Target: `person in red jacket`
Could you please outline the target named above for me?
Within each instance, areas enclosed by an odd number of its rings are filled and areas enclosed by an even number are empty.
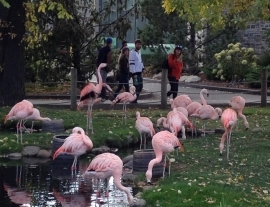
[[[173,95],[173,100],[176,96],[177,98],[178,90],[178,83],[181,76],[183,67],[182,56],[182,47],[180,46],[176,46],[173,53],[168,56],[168,64],[171,69],[172,70],[168,71],[168,77],[171,88],[169,92],[168,90],[167,97]]]

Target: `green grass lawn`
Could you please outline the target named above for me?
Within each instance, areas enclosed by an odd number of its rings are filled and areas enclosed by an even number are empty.
[[[269,174],[270,166],[270,143],[269,138],[270,134],[269,123],[269,118],[270,112],[269,108],[262,108],[250,107],[243,110],[249,122],[250,129],[246,131],[242,119],[240,119],[237,125],[233,130],[230,151],[230,160],[226,161],[226,151],[223,156],[219,156],[219,145],[221,134],[206,135],[206,137],[194,139],[189,139],[182,141],[186,151],[178,156],[171,154],[177,160],[172,163],[171,177],[166,176],[165,179],[153,180],[154,186],[152,189],[143,192],[143,197],[147,202],[147,206],[158,206],[162,207],[175,206],[192,206],[199,207],[208,206],[223,207],[270,206],[270,178]],[[118,147],[126,147],[133,144],[138,145],[139,134],[134,127],[135,121],[135,110],[129,110],[128,115],[127,124],[122,126],[121,119],[121,111],[113,110],[94,110],[93,114],[94,134],[89,135],[93,142],[95,147],[105,144],[114,145]],[[86,122],[85,111],[79,111],[75,112],[67,110],[58,110],[39,108],[42,115],[54,119],[64,119],[65,129],[69,130],[76,126],[80,126],[85,128]],[[16,122],[9,122],[0,132],[0,153],[2,154],[21,150],[22,145],[16,143],[15,128]],[[23,139],[24,145],[30,144],[34,144],[50,148],[53,134],[38,132],[31,134],[25,134]],[[145,109],[140,111],[142,116],[146,116],[150,117],[154,124],[161,114],[165,115],[168,111],[156,109]],[[222,128],[221,124],[219,120],[217,121],[208,121],[206,124],[207,128]],[[0,113],[1,121],[11,108],[0,108]],[[140,176],[142,182],[137,183],[138,186],[145,186],[145,176]],[[201,126],[202,122],[198,121],[197,126]],[[42,126],[38,122],[37,126]]]

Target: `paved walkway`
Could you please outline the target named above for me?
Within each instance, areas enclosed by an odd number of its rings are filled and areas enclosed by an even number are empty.
[[[210,86],[206,86],[195,84],[185,84],[181,83],[179,86],[179,94],[188,94],[193,101],[200,101],[200,95],[201,88],[207,88],[209,93],[209,97],[206,97],[207,103],[208,103],[214,106],[218,106],[223,107],[228,106],[228,102],[232,96],[240,95],[246,99],[246,105],[260,105],[262,96],[258,95],[259,91],[253,90],[243,90],[236,88],[219,88]],[[140,108],[159,107],[161,103],[160,80],[144,79],[144,89],[146,92],[142,93],[141,97],[138,101],[138,104],[129,104],[128,108]],[[28,99],[35,105],[48,107],[63,108],[70,108],[70,99],[64,99],[63,100],[57,99],[51,99]],[[108,100],[103,103],[98,104],[94,106],[94,108],[113,109],[121,109],[123,104],[117,104],[113,107],[110,106],[111,102]],[[268,105],[270,102],[270,96],[268,96],[267,99]],[[169,90],[169,84],[168,87]]]

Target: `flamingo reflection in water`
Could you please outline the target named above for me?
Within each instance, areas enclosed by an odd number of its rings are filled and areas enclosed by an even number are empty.
[[[32,199],[32,195],[25,190],[24,188],[18,187],[12,187],[9,185],[5,183],[3,185],[6,192],[7,192],[8,196],[13,203],[18,204],[23,207],[26,206],[30,206]]]

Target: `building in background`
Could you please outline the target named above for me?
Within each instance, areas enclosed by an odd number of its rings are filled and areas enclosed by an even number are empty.
[[[142,17],[141,13],[140,12],[140,7],[141,6],[137,5],[135,9],[136,11],[137,12],[133,11],[127,15],[128,20],[131,22],[131,27],[126,34],[126,36],[125,40],[130,43],[132,43],[138,38],[137,34],[138,28],[143,29],[147,23],[147,22],[146,18]],[[117,19],[127,11],[139,2],[139,0],[127,0],[127,2],[126,9],[122,11],[117,11],[117,5],[114,5],[111,9],[111,13],[108,17],[108,18],[103,20],[102,24],[104,24],[112,22]],[[97,9],[102,10],[105,6],[107,2],[107,0],[96,0],[95,4]],[[114,37],[112,37],[116,42],[115,41],[112,46],[121,47],[122,40],[119,40]],[[97,28],[97,32],[101,29],[102,25]]]

